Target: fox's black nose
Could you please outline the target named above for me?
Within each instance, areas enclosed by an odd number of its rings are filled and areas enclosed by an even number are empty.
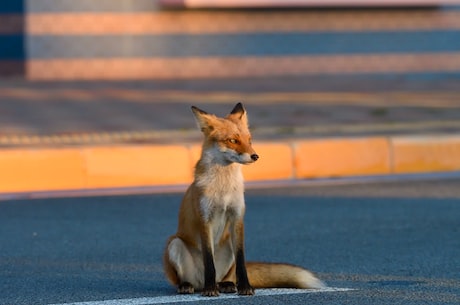
[[[259,158],[260,157],[256,154],[252,154],[251,157],[251,158],[253,161],[257,161]]]

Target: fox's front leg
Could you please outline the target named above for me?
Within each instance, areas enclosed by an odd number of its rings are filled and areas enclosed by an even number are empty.
[[[219,296],[218,288],[216,282],[216,273],[214,261],[214,250],[211,230],[210,225],[204,224],[201,236],[202,250],[203,255],[204,271],[204,287],[202,293],[203,296]]]
[[[236,266],[236,270],[237,288],[238,294],[243,295],[254,295],[254,288],[250,284],[248,279],[246,267],[245,263],[244,244],[244,227],[243,218],[237,220],[233,225],[232,232],[231,231],[233,248],[235,252]]]

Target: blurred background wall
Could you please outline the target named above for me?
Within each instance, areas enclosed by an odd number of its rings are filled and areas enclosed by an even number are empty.
[[[229,10],[166,8],[156,0],[9,0],[0,2],[0,77],[19,77],[31,80],[152,79],[301,75],[357,73],[460,73],[460,6],[440,6],[420,9],[412,7],[359,9],[355,8],[340,9],[233,9]]]
[[[24,1],[20,0],[13,1],[1,1],[0,4],[0,77],[21,77],[25,76],[26,51],[24,42],[27,34],[25,31],[25,18],[26,14]]]

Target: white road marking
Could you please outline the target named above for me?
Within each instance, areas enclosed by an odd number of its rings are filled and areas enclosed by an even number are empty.
[[[222,294],[216,298],[204,297],[198,294],[191,295],[178,295],[164,296],[150,297],[127,299],[121,299],[98,301],[68,303],[56,304],[49,304],[52,305],[145,305],[164,304],[184,302],[206,301],[226,299],[242,298],[244,296],[239,296],[235,294]],[[292,294],[319,293],[336,292],[343,292],[355,290],[356,289],[327,287],[322,289],[257,289],[254,297],[261,296],[285,295]]]

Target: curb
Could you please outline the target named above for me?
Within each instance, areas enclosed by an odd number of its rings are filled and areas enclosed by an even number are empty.
[[[47,191],[78,190],[187,184],[193,180],[193,168],[200,155],[201,143],[190,145],[112,145],[88,147],[5,149],[0,150],[0,194],[13,193]],[[460,170],[460,136],[452,135],[440,136],[404,136],[336,138],[265,142],[255,143],[254,148],[261,157],[256,163],[242,168],[246,181],[288,180],[339,177],[423,173],[454,171]]]

